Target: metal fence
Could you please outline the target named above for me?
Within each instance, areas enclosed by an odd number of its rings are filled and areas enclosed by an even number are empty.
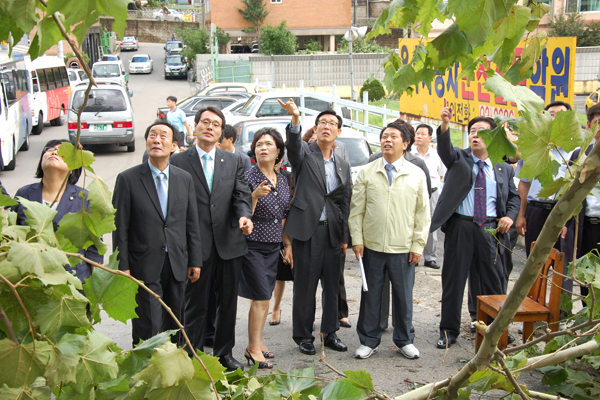
[[[595,46],[593,47],[577,47],[576,52],[576,56],[575,81],[581,81],[598,80],[600,72],[600,46]]]
[[[279,56],[251,56],[249,60],[252,66],[252,79],[264,82],[271,82],[272,87],[295,86],[300,81],[304,81],[305,85],[313,87],[337,85],[350,86],[350,63],[348,54],[327,54],[325,55],[301,55]],[[353,53],[354,85],[361,86],[370,77],[374,77],[380,80],[384,78],[383,62],[389,56],[385,54],[373,54]]]
[[[247,62],[239,62],[219,61],[217,69],[217,73],[216,82],[237,82],[252,83],[252,67],[251,63]]]

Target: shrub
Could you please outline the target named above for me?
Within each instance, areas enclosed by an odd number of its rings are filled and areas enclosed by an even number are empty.
[[[359,98],[361,100],[365,91],[369,93],[369,100],[376,101],[380,100],[385,97],[385,91],[383,86],[381,82],[374,78],[370,78],[365,81],[360,91]]]
[[[297,46],[297,37],[288,30],[286,28],[286,21],[282,21],[280,25],[275,27],[270,25],[261,28],[262,32],[260,38],[261,39],[260,52],[267,55],[290,55],[295,53]]]

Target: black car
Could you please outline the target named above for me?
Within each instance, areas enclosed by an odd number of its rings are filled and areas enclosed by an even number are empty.
[[[167,41],[164,48],[165,52],[165,56],[168,56],[172,49],[180,48],[181,49],[183,48],[183,44],[181,40],[177,40],[173,39],[171,40],[167,40]]]
[[[202,96],[193,96],[182,100],[177,103],[177,107],[183,111],[187,117],[194,116],[198,110],[205,107],[212,106],[217,108],[220,110],[237,101],[238,100],[232,97]],[[160,107],[157,112],[157,118],[162,121],[166,120],[166,115],[169,110],[168,107]]]
[[[165,79],[172,77],[180,77],[187,78],[187,62],[183,56],[179,54],[175,54],[173,55],[168,55],[165,60],[164,69]]]

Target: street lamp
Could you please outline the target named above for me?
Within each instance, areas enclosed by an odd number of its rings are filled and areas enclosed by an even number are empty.
[[[344,37],[349,43],[349,50],[350,72],[351,94],[352,100],[357,101],[357,95],[354,89],[353,70],[353,60],[352,58],[353,42],[359,38],[364,38],[366,34],[368,28],[367,26],[357,27],[352,26],[345,34]]]

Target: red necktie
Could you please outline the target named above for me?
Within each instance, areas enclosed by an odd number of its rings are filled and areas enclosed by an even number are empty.
[[[486,212],[487,208],[486,197],[486,183],[485,174],[483,169],[485,164],[484,161],[479,160],[477,164],[479,168],[475,183],[474,215],[474,221],[477,225],[481,226],[485,223],[486,219]]]

